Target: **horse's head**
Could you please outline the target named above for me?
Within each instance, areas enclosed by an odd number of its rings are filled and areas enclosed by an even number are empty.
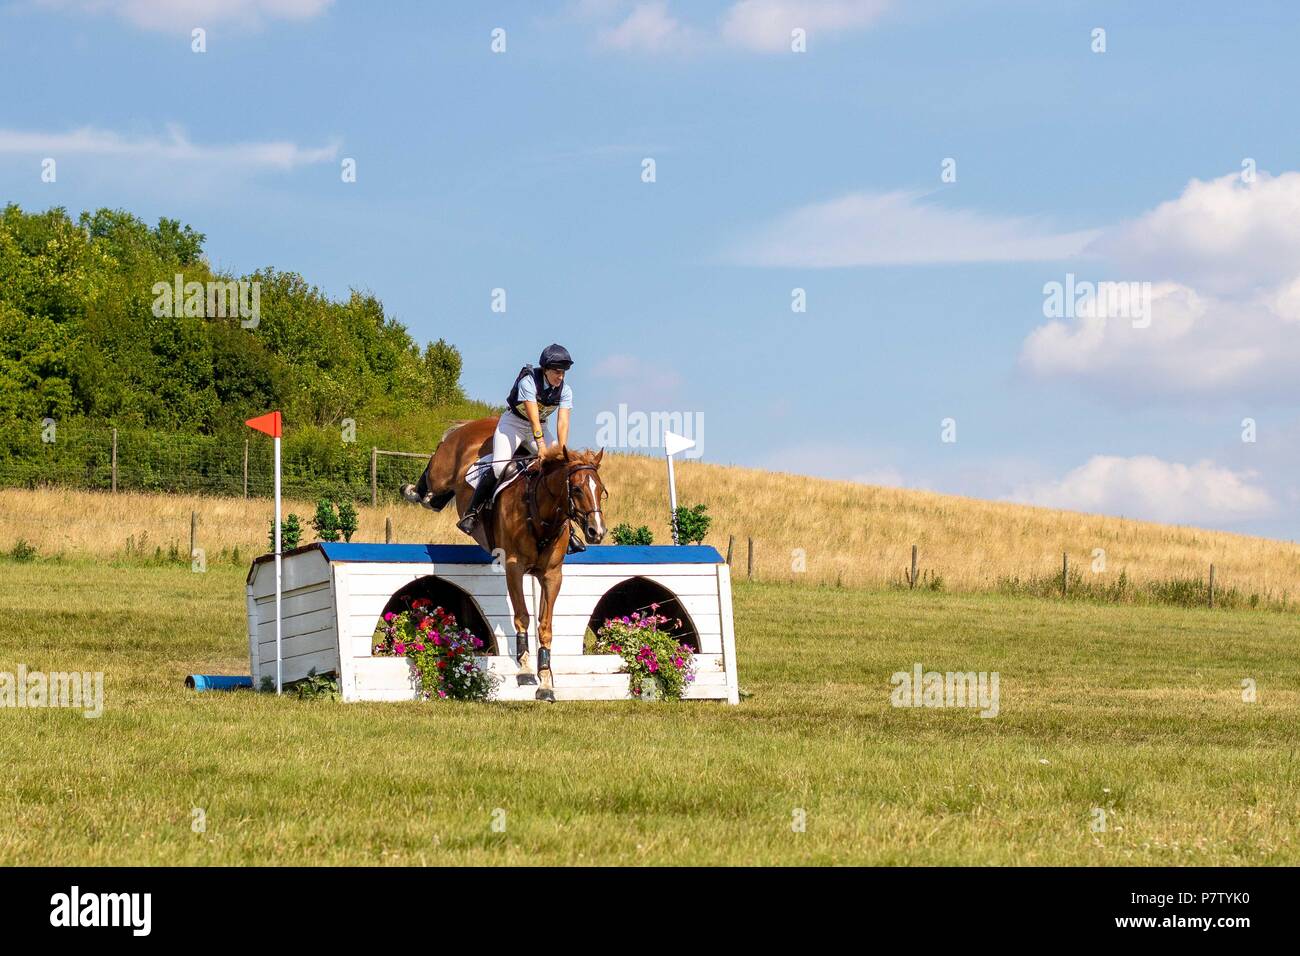
[[[563,470],[567,487],[569,517],[580,526],[588,544],[600,544],[606,533],[601,506],[608,493],[599,475],[599,467],[603,458],[603,452],[574,451],[562,446],[556,453],[548,449],[547,459],[555,470]]]

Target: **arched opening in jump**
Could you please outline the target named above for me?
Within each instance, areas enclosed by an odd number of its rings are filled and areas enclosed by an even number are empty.
[[[643,615],[651,613],[651,605],[660,605],[655,612],[669,618],[663,628],[696,653],[701,649],[698,631],[687,610],[679,598],[662,585],[650,579],[637,576],[623,581],[609,590],[597,603],[588,623],[589,634],[594,636],[607,619],[628,616],[637,611]]]
[[[495,636],[480,608],[472,596],[460,587],[436,575],[429,575],[417,579],[404,586],[392,595],[382,611],[377,625],[383,621],[383,616],[389,612],[397,614],[410,609],[412,602],[421,598],[429,600],[434,607],[440,607],[454,616],[459,627],[466,629],[485,643],[482,653],[500,654]]]

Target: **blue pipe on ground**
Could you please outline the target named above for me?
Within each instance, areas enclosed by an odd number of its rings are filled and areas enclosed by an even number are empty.
[[[253,684],[251,676],[197,675],[188,675],[185,680],[186,688],[198,691],[221,690],[231,690],[241,688],[252,688]]]

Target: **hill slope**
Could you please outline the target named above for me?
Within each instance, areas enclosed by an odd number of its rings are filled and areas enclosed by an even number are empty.
[[[923,587],[938,577],[946,590],[986,590],[1019,577],[1018,589],[1052,593],[1059,589],[1062,551],[1070,553],[1072,589],[1118,588],[1121,572],[1130,585],[1205,577],[1213,561],[1223,602],[1248,602],[1253,593],[1264,603],[1293,602],[1300,594],[1300,549],[1288,542],[1153,523],[694,462],[680,463],[677,481],[682,504],[707,503],[714,523],[706,541],[725,551],[730,534],[736,538],[733,566],[739,576],[745,574],[747,537],[755,540],[755,575],[758,579],[873,587],[902,583],[912,544],[919,545]],[[61,489],[36,490],[0,489],[0,549],[8,551],[21,537],[44,553],[83,553],[107,557],[124,553],[128,541],[150,554],[175,542],[182,557],[188,548],[190,509],[199,514],[199,542],[212,562],[239,547],[241,562],[264,550],[271,509],[269,500],[87,493]],[[608,454],[603,472],[611,493],[606,509],[607,524],[649,525],[657,542],[668,542],[666,479],[661,458]],[[402,502],[381,500],[379,508],[361,507],[359,540],[384,540],[384,517],[392,517],[397,541],[461,542],[451,510],[438,514]],[[295,500],[286,507],[308,521],[315,505]],[[1104,570],[1093,571],[1096,548],[1105,551]],[[795,571],[797,548],[803,551],[806,571]],[[418,474],[419,462],[411,461],[410,481]]]

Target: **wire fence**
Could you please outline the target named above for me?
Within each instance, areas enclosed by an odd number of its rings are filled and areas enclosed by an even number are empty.
[[[37,441],[0,443],[0,485],[31,488],[61,486],[86,490],[200,494],[240,497],[271,497],[274,489],[273,442],[269,437],[201,436],[128,429],[96,428],[63,425]],[[282,446],[282,490],[285,497],[314,499],[320,497],[376,503],[400,499],[400,485],[417,480],[430,453],[382,449],[334,440]]]

